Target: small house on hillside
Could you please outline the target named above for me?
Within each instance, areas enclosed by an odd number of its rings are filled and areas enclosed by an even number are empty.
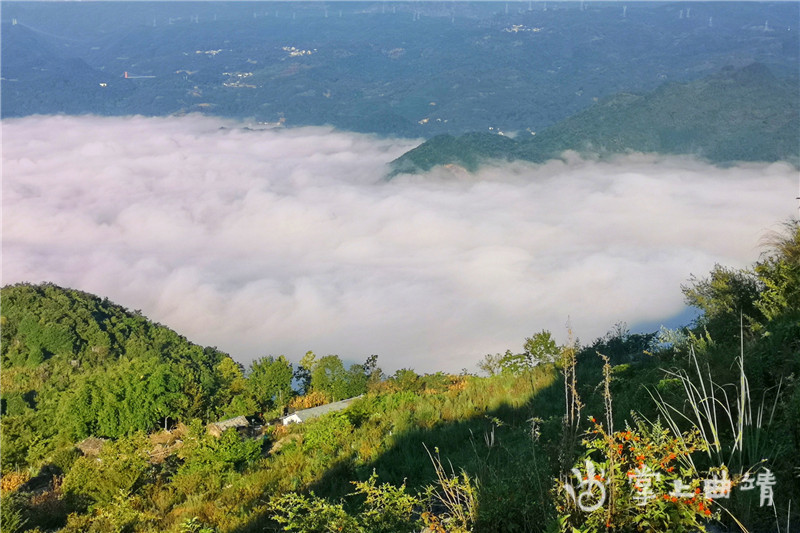
[[[251,430],[251,424],[245,416],[239,416],[229,419],[212,423],[208,425],[208,433],[216,437],[221,436],[224,431],[230,428],[234,428],[241,433],[249,433]]]
[[[295,411],[295,412],[281,418],[283,425],[288,425],[294,423],[301,423],[321,416],[328,413],[342,410],[348,407],[352,402],[361,397],[359,396],[311,408]]]

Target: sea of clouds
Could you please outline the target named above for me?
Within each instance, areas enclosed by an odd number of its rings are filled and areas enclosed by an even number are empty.
[[[694,160],[635,154],[604,162],[571,156],[544,165],[512,164],[488,167],[474,176],[453,168],[385,181],[386,164],[421,141],[338,132],[326,127],[252,131],[240,123],[200,116],[170,118],[37,117],[2,121],[3,184],[2,284],[48,281],[101,295],[170,327],[197,343],[217,346],[245,364],[257,356],[284,354],[296,361],[308,350],[358,362],[375,353],[385,371],[409,366],[421,371],[473,369],[483,354],[521,349],[524,338],[546,327],[564,342],[567,320],[583,342],[601,336],[617,322],[652,325],[685,311],[680,286],[691,274],[704,275],[717,263],[741,268],[759,258],[761,236],[795,212],[797,171],[784,163],[718,168]]]

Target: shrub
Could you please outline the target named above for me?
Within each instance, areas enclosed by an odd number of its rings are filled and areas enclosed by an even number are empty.
[[[7,473],[0,478],[0,490],[4,493],[14,491],[30,479],[30,473],[26,470],[15,470]]]
[[[219,490],[231,474],[241,471],[260,457],[262,441],[258,439],[242,438],[234,428],[229,428],[218,437],[207,434],[198,421],[193,421],[183,446],[179,454],[184,460],[173,479],[176,486],[185,494],[191,494],[200,491],[214,491]]]
[[[313,492],[308,496],[293,493],[289,493],[273,499],[269,505],[273,520],[283,525],[283,531],[312,532],[326,532],[359,533],[363,531],[360,527],[356,519],[348,515],[341,503],[333,504],[321,498],[316,497]]]
[[[364,495],[365,499],[362,510],[358,517],[359,522],[365,530],[371,533],[401,533],[414,531],[418,530],[418,521],[414,519],[414,508],[420,504],[418,498],[407,493],[405,484],[398,487],[388,484],[376,485],[377,475],[373,472],[369,479],[363,482],[354,482],[356,495]]]
[[[700,488],[700,479],[689,458],[692,453],[707,450],[707,445],[696,429],[676,438],[659,423],[637,422],[637,427],[611,433],[606,432],[602,425],[591,418],[594,427],[584,441],[585,451],[572,471],[578,482],[579,493],[565,478],[559,481],[558,507],[563,531],[599,531],[611,528],[623,531],[644,530],[659,531],[703,531],[702,521],[712,514],[713,503]]]
[[[3,495],[0,501],[0,524],[2,524],[2,529],[3,533],[17,533],[23,531],[27,523],[27,520],[24,515],[25,505],[25,496],[18,493]]]
[[[102,505],[111,502],[122,491],[126,494],[134,493],[144,481],[149,467],[147,455],[147,441],[144,435],[140,434],[136,436],[107,442],[97,458],[91,457],[82,457],[75,461],[71,469],[64,479],[62,489],[68,499],[79,506],[97,503]]]
[[[331,454],[341,446],[338,445],[352,433],[353,427],[346,413],[340,411],[327,414],[307,425],[303,440],[303,448],[306,452],[314,450],[319,450],[325,453]]]
[[[429,510],[422,514],[423,521],[428,528],[437,533],[442,532],[462,533],[471,531],[477,517],[477,501],[478,487],[477,480],[472,479],[463,469],[458,476],[453,469],[448,474],[441,461],[437,447],[432,454],[426,449],[433,464],[437,477],[437,483],[426,488],[426,499]],[[444,508],[441,512],[435,510]]]
[[[183,521],[180,526],[180,533],[215,533],[216,530],[214,528],[206,526],[196,517],[192,517]]]

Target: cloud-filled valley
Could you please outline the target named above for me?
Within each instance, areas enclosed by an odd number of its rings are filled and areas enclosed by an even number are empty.
[[[544,165],[508,164],[488,167],[472,176],[453,168],[383,181],[387,163],[420,142],[406,139],[386,139],[319,128],[252,131],[233,121],[192,115],[172,118],[36,116],[3,121],[3,284],[48,281],[96,293],[167,325],[197,343],[217,346],[245,364],[258,355],[285,354],[295,361],[307,350],[358,361],[375,352],[386,371],[409,366],[421,371],[471,369],[485,353],[521,348],[524,337],[547,327],[563,342],[568,317],[577,336],[588,342],[623,320],[631,326],[666,319],[683,311],[680,285],[692,274],[704,275],[716,263],[743,267],[759,257],[759,238],[796,209],[797,171],[785,163],[718,168],[691,159],[634,154],[609,161],[585,160],[573,155]]]

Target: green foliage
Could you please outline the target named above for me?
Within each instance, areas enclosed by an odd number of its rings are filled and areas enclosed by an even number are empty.
[[[215,528],[205,526],[197,517],[193,517],[182,521],[180,528],[180,533],[215,533]]]
[[[349,369],[345,369],[344,365],[339,357],[335,355],[329,355],[319,359],[315,362],[311,371],[310,390],[323,393],[332,401],[336,401],[357,396],[366,392],[369,376],[362,365],[354,364]]]
[[[478,484],[464,469],[458,475],[451,467],[448,473],[441,460],[438,447],[432,455],[426,448],[436,473],[437,483],[430,485],[426,488],[426,498],[429,508],[444,507],[446,511],[439,513],[429,512],[423,515],[423,520],[437,529],[448,532],[458,533],[471,531],[476,521],[478,506]]]
[[[180,475],[188,475],[198,473],[221,475],[226,473],[240,471],[260,457],[261,449],[261,441],[240,436],[234,428],[230,428],[223,432],[220,437],[215,437],[207,433],[198,422],[194,420],[184,446],[181,450],[180,455],[185,461],[178,471]]]
[[[797,355],[799,350],[796,341],[792,346],[792,340],[800,337],[800,220],[795,219],[783,223],[783,232],[773,232],[767,237],[768,248],[763,259],[756,264],[754,270],[761,287],[755,306],[765,319],[764,323],[755,330],[770,343],[772,349],[789,344]]]
[[[612,529],[619,531],[673,531],[678,532],[703,531],[704,520],[713,513],[713,501],[701,492],[698,471],[691,467],[690,454],[707,449],[707,444],[696,430],[675,437],[657,422],[652,424],[640,420],[635,428],[626,427],[624,431],[608,433],[600,423],[593,421],[593,428],[583,443],[585,451],[573,468],[572,478],[560,483],[556,494],[563,532],[597,532]],[[674,490],[676,481],[680,482],[686,496],[670,495]]]
[[[520,354],[514,354],[511,350],[507,350],[504,354],[488,354],[478,364],[479,369],[483,371],[490,376],[506,373],[517,375],[533,367],[532,360],[526,353]]]
[[[530,361],[526,354],[514,354],[508,349],[500,361],[501,372],[504,372],[514,374],[518,374],[531,368]]]
[[[248,394],[241,394],[232,397],[224,408],[220,410],[220,418],[225,419],[260,412],[260,407],[256,402],[252,395]]]
[[[422,385],[420,377],[413,369],[403,368],[397,370],[394,375],[390,378],[391,382],[400,390],[416,392]]]
[[[263,410],[287,405],[292,395],[292,384],[293,372],[291,363],[283,356],[276,358],[269,356],[252,361],[247,379],[248,388],[259,406]]]
[[[362,495],[365,499],[358,517],[359,522],[365,531],[372,533],[400,533],[417,531],[418,522],[415,518],[415,508],[419,506],[419,499],[407,493],[405,483],[398,487],[388,484],[376,485],[378,476],[373,472],[369,479],[363,482],[352,482],[355,486],[355,495]]]
[[[181,384],[166,364],[154,368],[142,361],[122,361],[112,369],[102,374],[94,374],[78,380],[73,391],[67,394],[58,414],[62,427],[78,440],[91,435],[106,437],[118,437],[136,431],[153,430],[164,417],[177,415],[185,405],[185,399],[181,392]]]
[[[41,319],[37,320],[31,316],[27,316],[17,325],[17,333],[30,350],[31,354],[36,353],[37,361],[31,361],[30,355],[27,362],[29,366],[35,366],[41,363],[45,355],[68,354],[72,352],[75,338],[68,326],[56,323],[45,322]]]
[[[0,496],[0,525],[3,533],[20,533],[25,530],[28,520],[24,517],[25,503],[25,499],[24,495],[17,493],[12,493]]]
[[[299,363],[294,376],[296,380],[300,383],[300,392],[303,394],[308,394],[311,390],[311,372],[316,362],[316,356],[312,351],[308,351],[301,359],[300,363]]]
[[[67,498],[74,501],[76,505],[109,505],[121,494],[128,496],[134,494],[147,480],[149,469],[146,436],[140,433],[129,437],[106,442],[98,457],[81,457],[76,461],[64,479],[62,489]]]
[[[761,320],[762,316],[756,306],[759,290],[758,280],[751,271],[731,269],[716,265],[707,279],[692,277],[688,285],[682,287],[687,304],[697,308],[703,312],[698,321],[700,325],[710,330],[715,337],[732,337],[738,334],[740,315],[749,324]]]
[[[312,493],[308,496],[293,493],[289,493],[272,500],[269,506],[270,511],[274,513],[272,519],[283,525],[283,531],[293,531],[305,533],[360,533],[365,532],[359,525],[356,519],[348,514],[341,503],[333,504],[317,497]]]
[[[16,468],[27,464],[28,450],[41,438],[37,435],[36,426],[36,418],[34,413],[28,413],[24,415],[5,415],[0,418],[0,426],[2,430],[0,434],[0,448],[2,448],[2,473],[4,474]]]
[[[230,418],[235,416],[252,414],[258,411],[259,407],[248,389],[248,382],[244,375],[242,366],[229,357],[224,357],[216,366],[215,373],[218,377],[218,387],[214,404],[221,407],[219,414],[221,418]]]
[[[486,354],[482,360],[477,364],[478,368],[489,376],[495,376],[502,372],[502,361],[504,356],[501,354]]]
[[[538,364],[550,363],[554,363],[561,352],[560,348],[552,337],[551,331],[543,330],[530,337],[525,339],[524,352],[532,367]]]
[[[70,514],[66,526],[61,531],[65,533],[132,533],[136,531],[148,530],[153,527],[156,521],[154,517],[140,508],[145,504],[140,497],[132,496],[121,490],[109,501],[101,505],[95,506],[91,515]]]
[[[653,347],[656,337],[655,333],[638,334],[630,332],[625,323],[617,323],[606,335],[595,340],[590,346],[579,351],[578,358],[584,363],[591,361],[598,362],[597,354],[601,354],[609,358],[611,364],[618,365],[640,360],[649,355]]]
[[[557,345],[550,332],[546,330],[542,330],[531,337],[526,337],[522,353],[516,354],[509,350],[502,354],[488,354],[478,364],[478,368],[489,376],[505,373],[517,375],[530,370],[540,364],[555,363],[561,353],[562,348]]]
[[[5,395],[4,400],[5,404],[4,415],[15,416],[23,415],[30,411],[34,408],[26,397],[31,395],[24,395],[18,392],[13,392]]]
[[[80,458],[81,454],[78,449],[71,445],[68,445],[57,449],[47,456],[47,464],[59,471],[63,473],[69,472],[76,461]]]
[[[311,452],[318,451],[324,453],[332,453],[335,449],[339,448],[342,444],[352,432],[353,427],[348,416],[345,412],[340,411],[327,414],[307,424],[303,439],[303,449],[307,452]]]
[[[177,490],[186,495],[201,494],[216,495],[225,485],[237,479],[240,473],[259,459],[261,455],[262,441],[241,436],[234,428],[229,428],[218,437],[208,434],[202,425],[196,419],[190,426],[188,434],[184,436],[184,445],[179,449],[177,456],[184,461],[175,470],[171,483]]]
[[[679,401],[670,404],[657,390],[654,398],[661,414],[675,436],[680,434],[680,428],[685,427],[687,423],[702,436],[710,463],[714,465],[725,465],[734,472],[741,474],[762,461],[773,460],[783,451],[771,436],[773,418],[778,399],[774,396],[772,405],[767,404],[765,396],[759,405],[753,406],[749,381],[744,369],[743,355],[735,359],[739,372],[739,384],[719,385],[710,373],[704,375],[693,352],[690,359],[694,366],[693,376],[685,371],[669,372],[670,382],[680,387]]]
[[[441,135],[432,138],[393,161],[390,177],[403,173],[426,171],[438,165],[457,164],[472,172],[488,160],[519,160],[542,162],[559,157],[567,150],[603,156],[633,152],[672,154],[693,154],[716,163],[740,161],[789,161],[798,166],[798,104],[796,84],[778,80],[764,65],[752,64],[738,70],[727,68],[712,76],[686,83],[669,83],[644,95],[621,93],[603,100],[531,137],[527,136],[512,140],[504,136],[486,133],[471,133],[456,137]],[[749,109],[747,114],[741,113],[741,109]]]
[[[417,531],[423,525],[434,531],[457,533],[471,531],[471,525],[474,521],[476,489],[471,479],[464,473],[460,476],[447,476],[437,455],[434,460],[438,476],[438,484],[429,486],[422,495],[409,494],[404,483],[398,487],[386,483],[377,485],[378,476],[374,472],[365,482],[353,482],[356,490],[348,496],[357,496],[361,502],[355,511],[349,513],[342,502],[332,503],[311,493],[307,496],[291,493],[273,499],[269,506],[275,521],[283,525],[283,531],[316,532],[390,533],[403,533]],[[420,509],[432,507],[446,509],[438,514]]]
[[[138,312],[133,312],[92,295],[50,284],[37,285],[19,284],[1,289],[2,322],[0,356],[3,369],[2,398],[6,416],[2,419],[4,451],[3,464],[37,465],[53,447],[55,438],[75,440],[91,435],[115,437],[158,428],[168,417],[174,421],[195,416],[208,416],[225,409],[225,403],[217,404],[217,399],[232,398],[241,385],[230,367],[230,358],[215,349],[196,346],[167,328],[149,321]]]

